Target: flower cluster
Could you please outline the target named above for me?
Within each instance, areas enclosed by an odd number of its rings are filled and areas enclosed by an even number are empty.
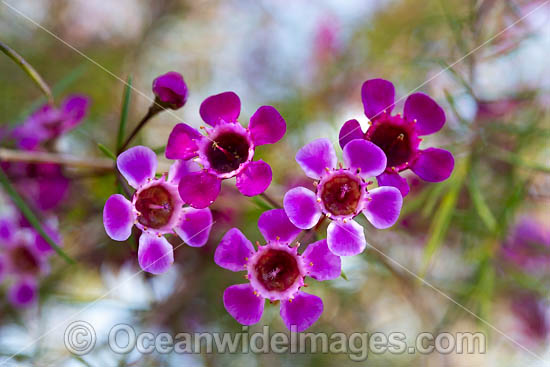
[[[390,115],[394,99],[393,85],[385,80],[366,81],[363,90],[365,113],[374,123],[364,135],[355,120],[346,122],[340,134],[340,143],[343,149],[343,163],[338,163],[336,153],[330,140],[324,138],[309,142],[296,153],[296,160],[306,176],[314,180],[314,191],[301,187],[292,188],[284,195],[283,208],[268,210],[259,217],[258,227],[266,242],[253,245],[238,228],[232,228],[224,236],[215,251],[214,260],[217,265],[232,271],[245,271],[248,283],[229,286],[222,295],[225,309],[239,322],[246,325],[257,323],[262,317],[265,301],[280,302],[280,313],[285,325],[303,332],[322,315],[323,303],[319,297],[302,291],[307,276],[319,281],[334,279],[341,275],[341,257],[360,254],[367,245],[363,228],[355,219],[361,213],[377,229],[390,228],[398,219],[406,191],[404,185],[390,184],[401,180],[398,172],[410,168],[426,181],[439,181],[449,176],[453,163],[450,153],[436,149],[418,150],[419,136],[439,131],[445,120],[445,115],[439,106],[427,96],[416,92],[406,100],[404,117]],[[204,134],[184,123],[177,124],[170,134],[165,152],[166,158],[176,160],[167,175],[156,176],[157,161],[154,151],[142,146],[133,147],[117,157],[117,170],[135,190],[130,200],[118,193],[107,200],[104,210],[104,224],[108,235],[116,241],[128,240],[134,226],[140,230],[138,260],[143,270],[156,274],[166,271],[173,262],[173,249],[163,235],[174,233],[190,246],[203,246],[208,240],[212,219],[208,208],[218,197],[222,181],[235,177],[237,189],[245,196],[255,196],[265,192],[272,180],[271,166],[261,160],[253,161],[256,147],[277,142],[285,135],[286,122],[274,107],[262,106],[253,114],[247,128],[238,123],[241,106],[239,97],[232,91],[207,97],[202,103],[199,112],[202,119],[209,127],[201,126]],[[165,108],[178,108],[184,105],[189,93],[182,77],[172,72],[157,78],[153,84],[155,102]],[[328,217],[327,238],[308,244],[291,243],[304,231],[319,230]],[[369,178],[377,177],[379,186],[375,187]]]
[[[2,198],[2,215],[0,219],[0,281],[8,285],[8,299],[14,306],[27,306],[36,302],[38,285],[41,278],[49,272],[49,258],[53,254],[53,250],[43,237],[30,225],[19,211],[6,198]],[[63,172],[62,166],[51,163],[38,163],[8,162],[2,161],[0,166],[37,215],[43,220],[42,226],[45,231],[57,244],[61,244],[61,237],[57,229],[57,218],[52,211],[58,207],[68,193],[70,181]],[[87,112],[89,101],[87,97],[75,95],[66,98],[59,108],[49,104],[43,105],[6,136],[12,139],[14,145],[23,150],[35,152],[45,151],[51,148],[55,140],[81,123]]]

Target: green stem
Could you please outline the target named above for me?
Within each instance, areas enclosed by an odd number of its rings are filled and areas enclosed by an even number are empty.
[[[40,221],[16,190],[12,185],[9,179],[1,167],[0,170],[0,183],[6,192],[11,198],[14,203],[19,209],[23,215],[36,230],[40,235],[57,253],[60,256],[69,264],[75,264],[74,260],[69,257],[55,242],[45,231],[40,223]]]
[[[120,147],[117,151],[117,155],[124,151],[126,148],[139,132],[146,124],[148,121],[158,113],[164,109],[160,107],[156,102],[151,105],[146,114],[130,134],[123,144]]]
[[[281,205],[267,194],[264,192],[259,195],[260,196],[268,203],[273,207],[276,208],[281,208]]]
[[[0,50],[14,61],[38,86],[47,98],[49,103],[53,105],[53,96],[50,88],[48,85],[36,70],[20,55],[14,50],[2,42],[0,40]]]

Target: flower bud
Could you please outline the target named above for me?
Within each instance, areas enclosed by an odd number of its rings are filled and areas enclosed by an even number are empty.
[[[184,106],[188,97],[188,88],[181,74],[174,72],[169,72],[156,78],[153,82],[152,90],[155,95],[155,102],[165,108],[168,108],[176,110]]]

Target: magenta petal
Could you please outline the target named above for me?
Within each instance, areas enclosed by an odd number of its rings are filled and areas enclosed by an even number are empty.
[[[166,158],[171,159],[180,159],[187,160],[196,156],[197,156],[198,144],[203,137],[195,128],[183,123],[179,123],[174,128],[170,134],[167,144],[165,154]]]
[[[255,196],[261,194],[268,188],[272,180],[272,172],[270,166],[262,160],[249,162],[236,177],[236,186],[241,193],[246,196]]]
[[[265,302],[263,298],[255,295],[253,289],[250,284],[242,284],[230,286],[224,291],[223,298],[224,306],[230,315],[239,323],[245,325],[251,325],[257,323],[261,318],[263,311]]]
[[[275,143],[283,137],[286,131],[286,122],[277,110],[271,106],[261,106],[250,119],[249,128],[252,140],[256,146]]]
[[[354,119],[346,121],[339,132],[339,143],[341,148],[343,149],[347,143],[355,139],[364,139],[364,134],[358,121]]]
[[[443,110],[434,100],[424,93],[417,92],[417,93],[412,94],[406,99],[404,109],[404,117],[410,121],[417,120],[415,127],[418,135],[426,135],[434,133],[440,130],[444,125],[446,118]]]
[[[337,159],[333,146],[329,139],[321,138],[313,141],[302,147],[296,154],[296,160],[307,176],[314,179],[319,179],[323,174],[327,168],[331,169],[336,167]]]
[[[391,173],[385,172],[378,176],[377,175],[378,186],[391,186],[395,187],[400,190],[402,196],[404,197],[410,192],[410,188],[406,179],[397,173]]]
[[[287,300],[281,301],[280,312],[281,317],[284,323],[289,330],[297,332],[301,332],[307,329],[319,319],[323,311],[323,303],[320,297],[303,292],[298,292],[291,301]]]
[[[173,248],[164,236],[159,237],[145,232],[141,234],[139,239],[138,260],[140,267],[145,271],[154,274],[158,274],[166,272],[174,262]]]
[[[201,169],[199,164],[192,160],[178,160],[171,165],[169,171],[167,181],[173,184],[178,185],[182,177],[186,175],[191,173],[200,171]]]
[[[129,149],[120,154],[117,159],[117,166],[120,172],[125,178],[131,186],[137,189],[143,184],[146,183],[148,178],[154,178],[157,166],[157,159],[155,153],[150,148],[142,146],[137,146]]]
[[[365,82],[362,86],[361,92],[365,115],[371,120],[375,119],[383,112],[391,113],[394,106],[395,93],[395,89],[392,83],[383,79],[372,79]]]
[[[221,188],[221,181],[215,175],[203,170],[204,171],[195,172],[182,176],[178,188],[181,199],[186,203],[195,208],[199,209],[206,208],[216,200]]]
[[[390,227],[396,222],[400,214],[403,201],[403,198],[400,192],[397,188],[390,186],[382,186],[369,191],[369,196],[370,200],[366,203],[363,213],[372,225],[378,229],[382,229]]]
[[[375,177],[385,171],[387,160],[384,151],[372,142],[362,139],[355,139],[346,145],[343,150],[343,158],[346,166],[355,170],[358,170],[358,174],[363,178]]]
[[[215,126],[221,122],[231,123],[236,122],[240,112],[241,105],[239,97],[233,92],[226,92],[215,95],[209,97],[203,101],[200,107],[200,115],[204,121],[212,126]]]
[[[363,252],[366,246],[366,242],[364,234],[363,227],[353,220],[350,220],[345,223],[337,221],[332,221],[327,228],[327,243],[330,250],[333,254],[340,256],[352,256]]]
[[[422,179],[429,182],[439,182],[447,179],[452,173],[454,166],[454,160],[453,156],[449,151],[437,148],[429,148],[419,152],[419,156],[410,168]]]
[[[322,212],[316,200],[315,193],[303,187],[297,187],[290,190],[285,194],[283,202],[284,209],[290,221],[299,228],[304,229],[312,228],[320,219]]]
[[[255,250],[251,242],[243,235],[241,231],[236,228],[231,228],[224,236],[215,251],[214,258],[214,262],[221,267],[233,271],[241,271],[245,270],[245,266]]]
[[[105,204],[103,214],[103,221],[105,229],[109,237],[118,241],[125,241],[131,234],[134,218],[131,202],[126,199],[123,195],[115,194],[108,198]]]
[[[208,240],[212,224],[212,215],[209,208],[202,209],[198,209],[187,207],[182,210],[182,221],[173,229],[183,241],[190,246],[195,247],[200,247],[205,245]]]
[[[39,208],[43,210],[49,210],[55,208],[67,195],[70,183],[69,179],[64,176],[60,167],[57,174],[52,172],[52,176],[39,177],[37,178],[38,188],[38,194],[36,198],[36,202]],[[39,168],[45,166],[41,164],[36,166]]]
[[[259,230],[267,241],[279,241],[285,243],[290,243],[297,237],[301,230],[291,223],[283,209],[275,209],[264,212],[260,217],[258,223]]]
[[[72,95],[65,99],[61,108],[64,114],[64,120],[61,127],[61,131],[64,132],[69,130],[73,128],[80,123],[86,114],[88,109],[89,103],[89,98],[85,96],[81,95]]]
[[[309,276],[319,281],[334,279],[341,275],[341,261],[340,257],[333,254],[328,247],[327,240],[324,239],[313,243],[308,246],[302,255],[307,268]]]
[[[20,307],[25,307],[33,304],[36,298],[37,294],[37,285],[34,280],[29,278],[25,278],[12,285],[9,291],[8,298],[10,302],[15,306]]]

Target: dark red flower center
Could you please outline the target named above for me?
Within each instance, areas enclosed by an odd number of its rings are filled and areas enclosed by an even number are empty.
[[[258,276],[258,280],[263,287],[269,291],[284,291],[293,285],[296,280],[300,275],[300,273],[296,259],[293,255],[283,250],[269,249],[261,256],[255,266],[255,270]]]
[[[371,141],[383,150],[387,158],[387,167],[398,167],[405,163],[410,161],[413,155],[413,148],[409,134],[405,127],[384,123],[383,124],[375,125],[370,128],[375,130],[370,135],[369,140]]]
[[[150,228],[159,228],[169,223],[174,211],[174,205],[172,195],[166,188],[161,185],[156,185],[145,189],[139,193],[135,205],[136,209],[140,214],[138,217],[138,222],[144,226]]]
[[[40,263],[35,254],[26,247],[24,246],[17,246],[12,250],[10,254],[12,263],[18,271],[27,274],[37,274],[40,270]]]
[[[333,176],[323,183],[320,189],[320,197],[327,211],[335,215],[350,215],[356,212],[361,196],[361,186],[359,178],[343,173],[338,175]]]
[[[231,172],[239,168],[240,164],[244,163],[248,158],[250,145],[246,137],[240,134],[233,132],[224,132],[219,135],[210,143],[206,152],[206,155],[210,164],[210,167],[219,173],[226,173]]]

